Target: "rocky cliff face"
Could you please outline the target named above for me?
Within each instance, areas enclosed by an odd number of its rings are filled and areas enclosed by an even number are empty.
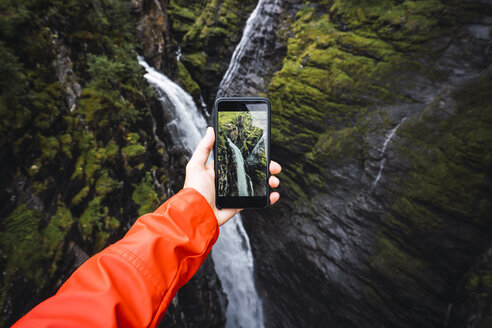
[[[488,254],[490,245],[490,140],[491,136],[490,77],[490,5],[480,2],[464,4],[441,2],[404,2],[350,3],[336,1],[307,4],[297,12],[287,44],[288,49],[280,70],[274,74],[266,92],[272,102],[272,157],[284,165],[281,190],[283,202],[267,211],[246,212],[244,222],[254,250],[258,288],[264,302],[267,326],[276,327],[318,326],[409,327],[462,326],[485,327],[490,325],[490,285],[487,281]]]
[[[197,104],[205,114],[211,111],[220,82],[229,64],[230,59],[235,48],[241,37],[246,20],[255,6],[257,1],[253,0],[240,1],[236,0],[208,1],[199,2],[187,0],[171,0],[169,4],[168,15],[170,20],[169,27],[175,45],[177,62],[177,71],[166,72],[177,79],[187,92],[191,94]]]
[[[46,297],[51,296],[66,278],[87,258],[121,236],[139,215],[152,210],[175,191],[170,181],[176,180],[176,170],[171,166],[165,138],[150,127],[163,120],[162,109],[153,92],[142,77],[143,72],[136,61],[135,22],[126,3],[110,1],[83,1],[45,2],[23,1],[18,3],[0,2],[0,65],[2,72],[0,96],[1,169],[0,208],[1,218],[0,237],[1,271],[0,306],[2,310],[2,325],[9,325]]]
[[[0,268],[2,272],[0,300],[3,315],[1,325],[9,325],[46,297],[51,296],[67,277],[90,256],[121,236],[139,215],[152,210],[160,203],[182,187],[187,152],[172,146],[172,140],[164,128],[168,119],[166,107],[158,102],[155,94],[142,77],[144,70],[136,63],[137,49],[156,67],[169,72],[186,87],[188,82],[194,83],[175,56],[177,44],[169,32],[168,3],[164,1],[140,1],[118,2],[101,0],[97,1],[34,2],[0,3],[0,59],[2,78],[0,93],[1,171],[1,192]],[[224,309],[227,302],[222,292],[210,259],[174,301],[165,319],[167,326],[223,326],[225,321]],[[240,32],[242,19],[238,18],[233,28]],[[191,304],[187,299],[194,299],[196,307]]]

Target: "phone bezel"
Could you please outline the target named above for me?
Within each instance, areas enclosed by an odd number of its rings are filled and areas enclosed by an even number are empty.
[[[267,139],[266,156],[267,160],[266,189],[266,196],[254,196],[242,197],[238,196],[234,197],[218,197],[218,170],[217,147],[217,142],[214,143],[215,181],[216,207],[220,209],[227,208],[243,209],[246,208],[267,208],[270,204],[270,187],[268,183],[270,175],[269,165],[270,161],[271,115],[271,105],[267,98],[261,97],[221,97],[216,100],[214,106],[214,113],[213,118],[214,122],[215,140],[218,140],[218,117],[219,107],[222,107],[224,103],[229,103],[234,106],[231,111],[237,108],[238,104],[255,103],[265,103],[267,106]]]

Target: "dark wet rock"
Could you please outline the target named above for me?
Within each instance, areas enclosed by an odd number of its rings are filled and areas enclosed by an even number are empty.
[[[337,77],[318,70],[311,70],[312,74],[320,74],[320,80],[310,80],[302,72],[319,54],[313,53],[298,70],[289,65],[290,72],[277,73],[266,91],[272,97],[273,119],[273,133],[272,158],[283,165],[280,203],[265,211],[245,211],[243,221],[253,249],[257,287],[263,301],[267,327],[331,326],[344,327],[453,327],[464,326],[485,327],[489,326],[490,286],[486,283],[490,262],[487,252],[490,246],[490,201],[490,161],[485,158],[490,140],[490,93],[485,92],[490,86],[490,40],[483,31],[491,29],[490,6],[477,5],[452,22],[453,35],[437,36],[426,41],[424,48],[430,51],[411,50],[425,70],[404,66],[384,76],[391,93],[401,95],[399,99],[390,100],[370,91],[370,86],[351,85],[349,105],[359,104],[368,109],[355,118],[341,112],[345,105],[344,94],[327,88],[322,79],[329,81]],[[319,125],[315,110],[304,119],[303,111],[289,112],[301,108],[326,108]],[[307,26],[314,24],[316,15],[307,10],[297,16]],[[329,98],[317,103],[318,93],[307,86],[319,87]],[[347,16],[340,32],[361,28],[347,20]],[[300,54],[291,52],[286,63],[293,65]],[[360,40],[350,51],[357,53],[363,44]],[[242,63],[248,69],[254,62],[246,57]],[[285,86],[279,94],[275,94],[279,81]],[[313,6],[321,16],[325,8]],[[325,21],[337,17],[333,12]],[[327,102],[338,103],[332,108]],[[375,77],[372,83],[382,83]]]
[[[226,75],[219,88],[218,96],[254,96],[259,94],[266,89],[274,72],[280,68],[281,60],[286,55],[286,47],[285,42],[288,35],[290,26],[288,23],[290,16],[295,14],[300,5],[300,1],[292,1],[264,0],[261,7],[256,14],[257,18],[252,21],[247,31],[248,35],[235,51],[234,57],[230,59],[235,62],[231,71]]]
[[[76,100],[81,94],[81,87],[77,80],[77,78],[73,72],[73,66],[68,49],[63,45],[57,45],[56,48],[58,48],[58,53],[53,63],[58,79],[65,89],[67,106],[70,111],[73,111],[76,105]]]
[[[137,36],[142,50],[142,54],[148,63],[157,69],[168,72],[176,70],[176,63],[174,59],[174,52],[176,48],[175,44],[171,41],[171,36],[169,32],[169,20],[167,12],[168,1],[160,0],[130,0],[131,8],[138,19],[137,26]]]
[[[211,1],[199,2],[187,0],[176,0],[169,9],[170,29],[174,40],[181,46],[176,54],[182,64],[181,71],[187,70],[199,88],[197,95],[187,90],[194,98],[197,105],[205,111],[211,112],[216,96],[219,84],[228,67],[233,53],[242,36],[244,24],[255,7],[257,2],[256,0],[241,1],[237,0]],[[202,99],[205,106],[201,105]],[[185,75],[180,71],[181,76]]]

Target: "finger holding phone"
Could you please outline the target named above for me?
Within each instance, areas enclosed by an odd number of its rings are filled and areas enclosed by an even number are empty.
[[[280,173],[282,167],[277,163],[270,160],[270,103],[264,98],[254,98],[221,98],[216,101],[214,116],[215,130],[209,127],[205,136],[200,142],[186,168],[185,188],[192,187],[201,193],[207,200],[211,206],[217,218],[219,225],[223,224],[242,209],[247,208],[265,208],[279,200],[279,192],[270,192],[270,188],[277,188],[280,182],[274,175]],[[214,147],[214,161],[206,164],[209,154]]]

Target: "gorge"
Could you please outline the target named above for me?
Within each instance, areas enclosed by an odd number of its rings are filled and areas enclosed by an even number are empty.
[[[1,327],[10,325],[33,306],[53,294],[68,276],[90,256],[123,236],[138,216],[151,211],[182,188],[186,162],[204,131],[216,96],[266,96],[272,103],[272,159],[282,164],[280,202],[267,210],[247,210],[221,228],[221,235],[210,257],[171,303],[161,326],[172,327],[488,327],[492,326],[492,105],[492,3],[478,0],[360,1],[205,0],[157,0],[1,1],[0,6],[0,133],[1,137],[0,172],[0,282]]]

